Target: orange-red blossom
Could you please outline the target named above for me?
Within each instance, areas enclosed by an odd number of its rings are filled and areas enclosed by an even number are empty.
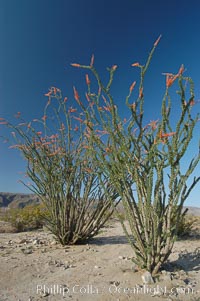
[[[139,97],[140,99],[144,96],[143,91],[143,87],[141,87],[139,91]]]
[[[106,147],[105,150],[106,153],[112,153],[112,149],[110,147]]]
[[[103,106],[103,107],[105,111],[109,111],[109,113],[112,109],[112,107],[110,106]]]
[[[52,92],[52,91],[47,92],[49,93],[47,93],[43,95],[48,97],[51,96]]]
[[[19,148],[23,146],[20,145],[13,145],[8,147],[10,148],[8,149]]]
[[[84,170],[85,171],[89,173],[91,173],[93,170],[90,168],[85,167]]]
[[[53,93],[55,96],[57,92],[61,92],[61,90],[55,87],[51,87],[49,90],[49,92],[43,95],[50,97]]]
[[[85,149],[90,149],[90,146],[86,145],[81,146]]]
[[[104,95],[102,95],[102,98],[107,105],[107,101]]]
[[[178,73],[174,75],[175,74],[167,73],[163,73],[163,75],[166,75],[166,87],[169,88],[179,76],[183,74],[184,70],[184,66],[182,64],[181,66]]]
[[[178,74],[174,75],[168,74],[166,74],[166,87],[169,88],[174,82],[178,77]]]
[[[88,74],[86,74],[86,84],[89,85],[90,85],[90,80]]]
[[[52,139],[54,139],[58,138],[58,134],[54,134],[56,135],[52,135],[48,138]]]
[[[77,125],[74,129],[75,133],[76,132],[80,129],[79,128]]]
[[[113,65],[111,69],[111,70],[115,71],[116,70],[118,66],[117,65]]]
[[[160,130],[159,136],[162,140],[162,138],[167,138],[176,134],[176,132],[164,133],[161,131]]]
[[[17,115],[16,113],[15,118],[19,119],[21,115],[21,112],[17,112]]]
[[[72,63],[71,66],[76,67],[81,67],[81,65],[76,63]]]
[[[75,87],[73,87],[74,92],[74,96],[75,100],[79,103],[80,102],[80,98],[77,91]]]
[[[159,139],[163,142],[161,143],[165,143],[167,138],[168,138],[176,134],[176,132],[164,133],[163,134],[162,129],[159,133]],[[155,144],[158,142],[156,138],[154,141],[154,145]]]
[[[94,131],[103,135],[105,134],[109,134],[108,131],[104,130],[95,129],[97,130]]]
[[[83,121],[84,123],[84,120],[78,117],[74,116],[73,118],[76,120],[77,120],[82,123]]]
[[[154,121],[149,121],[151,122],[147,125],[151,126],[152,130],[155,130],[157,127],[158,120],[152,120]]]
[[[85,93],[86,98],[89,103],[90,101],[90,99],[88,93]]]
[[[68,112],[71,113],[73,113],[77,111],[77,109],[70,107],[72,108],[69,108]]]
[[[90,67],[93,67],[94,61],[94,55],[92,55],[90,63]]]
[[[135,67],[140,67],[140,64],[137,62],[134,63],[130,66]]]
[[[129,89],[131,94],[131,92],[132,92],[136,84],[136,81],[134,81],[131,85]]]
[[[194,99],[190,99],[189,101],[189,105],[192,106],[194,106],[196,103]],[[186,100],[184,103],[185,107],[187,104]]]
[[[43,121],[46,121],[47,117],[47,115],[44,115],[42,118]]]

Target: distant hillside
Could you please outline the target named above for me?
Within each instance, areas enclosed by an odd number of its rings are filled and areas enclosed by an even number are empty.
[[[12,193],[0,192],[0,208],[6,207],[13,208],[22,208],[26,206],[27,205],[32,205],[40,203],[40,202],[39,198],[35,195],[34,194],[30,194]]]
[[[195,216],[200,216],[200,207],[184,206],[183,210],[187,209],[186,208],[188,209],[187,214]],[[121,203],[119,203],[118,206],[118,210],[123,213],[124,213],[124,211],[123,207]]]
[[[22,208],[26,206],[26,205],[30,205],[39,204],[40,202],[39,197],[33,194],[12,193],[3,192],[0,192],[0,208],[6,208],[4,207],[13,208]],[[184,208],[188,208],[188,214],[191,214],[195,216],[200,216],[200,207],[195,207],[187,206]],[[118,206],[122,207],[121,206],[120,203]]]
[[[185,208],[188,208],[188,214],[190,214],[196,216],[200,216],[200,207],[195,207],[194,207],[189,206]]]

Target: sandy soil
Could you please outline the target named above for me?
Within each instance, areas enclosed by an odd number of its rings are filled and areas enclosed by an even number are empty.
[[[113,221],[111,225],[103,229],[101,233],[86,245],[79,245],[67,247],[63,247],[56,243],[48,232],[42,230],[38,231],[19,233],[0,233],[0,301],[57,301],[62,300],[93,301],[113,301],[134,300],[138,301],[175,300],[187,301],[200,300],[200,235],[176,242],[169,261],[161,275],[160,281],[150,285],[144,284],[141,277],[144,271],[138,269],[131,260],[133,252],[124,235],[121,226],[119,222]]]

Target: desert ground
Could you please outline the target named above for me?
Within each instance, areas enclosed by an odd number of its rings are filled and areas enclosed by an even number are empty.
[[[17,233],[0,233],[0,301],[57,301],[61,300],[84,301],[113,301],[135,300],[137,301],[166,300],[195,301],[200,300],[200,227],[197,227],[195,233],[184,239],[176,242],[169,260],[161,272],[159,281],[152,284],[144,283],[142,277],[145,271],[141,270],[132,262],[133,252],[124,235],[121,225],[117,220],[113,219],[96,237],[90,240],[88,244],[63,247],[56,242],[50,233],[46,230],[41,230]]]

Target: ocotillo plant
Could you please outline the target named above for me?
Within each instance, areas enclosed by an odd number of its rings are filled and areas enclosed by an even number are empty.
[[[38,195],[48,211],[45,216],[48,228],[62,245],[79,243],[85,241],[98,233],[99,229],[104,225],[112,213],[113,209],[110,200],[116,196],[107,182],[109,198],[100,190],[99,180],[96,173],[96,167],[93,165],[86,152],[87,146],[83,132],[85,125],[79,114],[77,109],[68,105],[68,98],[63,98],[59,89],[55,88],[51,88],[47,94],[48,99],[43,116],[40,120],[35,118],[32,122],[25,122],[20,115],[20,112],[16,117],[21,120],[16,126],[1,118],[1,123],[7,126],[12,130],[12,134],[17,144],[10,146],[20,150],[27,162],[27,169],[26,174],[31,180],[30,184],[23,182],[31,191]],[[78,127],[77,122],[80,123]]]
[[[163,263],[168,259],[177,236],[177,226],[182,216],[183,204],[200,178],[194,178],[192,184],[188,184],[188,180],[198,163],[200,158],[199,151],[195,158],[189,164],[187,170],[183,173],[182,163],[191,140],[195,126],[198,120],[198,116],[192,117],[192,108],[195,103],[194,89],[192,79],[184,76],[184,67],[182,66],[176,75],[166,73],[166,88],[161,105],[161,116],[159,120],[154,120],[144,124],[144,79],[159,39],[155,43],[145,64],[133,63],[133,67],[140,68],[140,81],[136,98],[134,102],[130,102],[132,93],[136,91],[136,81],[130,86],[128,95],[126,99],[126,104],[130,111],[130,116],[125,120],[120,117],[117,106],[111,94],[111,87],[117,66],[112,66],[109,70],[109,80],[105,85],[94,67],[94,56],[89,65],[72,64],[72,66],[84,69],[91,73],[98,85],[97,92],[92,90],[92,84],[88,74],[86,74],[86,81],[88,88],[86,95],[88,105],[82,108],[88,122],[85,134],[88,140],[88,151],[99,171],[99,175],[103,172],[116,190],[122,201],[129,227],[121,220],[124,231],[135,253],[133,261],[141,267],[148,270],[154,276],[158,273]],[[177,118],[175,126],[170,115],[173,107],[170,95],[170,87],[178,81],[180,101],[180,114]],[[102,183],[105,193],[109,196],[104,183]],[[78,102],[82,104],[82,100],[79,96]],[[189,85],[189,92],[185,91]]]

